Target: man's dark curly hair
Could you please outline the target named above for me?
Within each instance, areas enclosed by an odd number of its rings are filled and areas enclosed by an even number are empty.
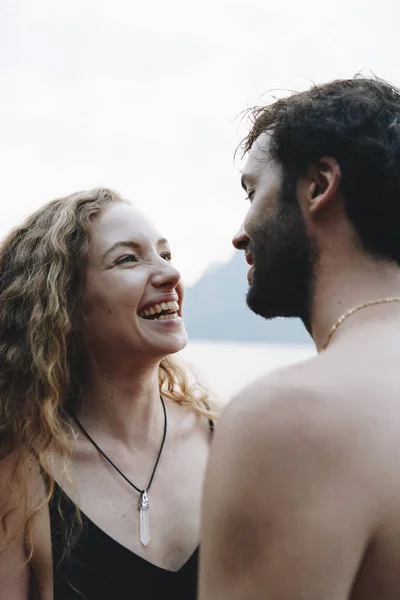
[[[324,155],[336,158],[341,170],[341,189],[345,199],[347,215],[358,234],[364,249],[377,257],[396,261],[400,266],[400,90],[380,79],[358,77],[348,80],[339,80],[315,86],[308,90],[279,100],[268,106],[255,108],[250,111],[252,126],[242,145],[245,155],[261,133],[270,133],[269,153],[272,158],[282,165],[285,175],[296,179],[305,173],[309,165],[317,163]]]

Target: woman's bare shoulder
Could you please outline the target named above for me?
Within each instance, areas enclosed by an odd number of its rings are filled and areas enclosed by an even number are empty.
[[[1,597],[5,600],[29,600],[30,574],[25,545],[25,538],[26,502],[22,502],[17,493],[16,479],[23,474],[17,473],[16,469],[22,470],[18,462],[18,457],[14,454],[3,458],[0,462],[0,489],[2,490],[0,506],[1,523],[0,528],[0,581]]]
[[[0,513],[1,517],[0,534],[0,587],[2,600],[28,600],[31,596],[33,587],[38,588],[40,600],[50,600],[52,596],[52,563],[50,526],[45,486],[40,467],[32,457],[23,457],[13,454],[0,461],[0,488],[6,492],[1,495]]]

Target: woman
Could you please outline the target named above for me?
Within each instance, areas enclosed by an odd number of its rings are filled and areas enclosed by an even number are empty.
[[[182,288],[179,273],[171,263],[170,247],[143,215],[110,190],[98,189],[57,200],[43,207],[6,238],[0,251],[0,422],[2,459],[0,469],[2,495],[1,518],[0,588],[2,600],[53,599],[121,600],[143,597],[195,598],[200,521],[201,490],[212,430],[212,417],[205,394],[192,390],[183,371],[168,356],[184,348],[187,338],[182,318]]]

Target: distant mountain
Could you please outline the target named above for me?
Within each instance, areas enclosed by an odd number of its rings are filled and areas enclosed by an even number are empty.
[[[251,312],[246,303],[245,298],[248,286],[246,276],[248,267],[242,253],[237,252],[228,263],[221,265],[213,265],[194,286],[186,290],[184,306],[184,315],[187,331],[191,339],[236,341],[241,342],[260,342],[290,344],[300,344],[313,342],[299,319],[283,319],[265,320]]]

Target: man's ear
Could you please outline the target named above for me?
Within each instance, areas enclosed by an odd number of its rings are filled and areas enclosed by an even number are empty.
[[[327,206],[328,204],[337,193],[339,189],[341,178],[341,169],[336,159],[329,157],[322,157],[317,163],[309,168],[308,177],[310,181],[308,189],[308,196],[307,201],[308,205],[308,209],[311,214],[315,214],[320,210]]]

